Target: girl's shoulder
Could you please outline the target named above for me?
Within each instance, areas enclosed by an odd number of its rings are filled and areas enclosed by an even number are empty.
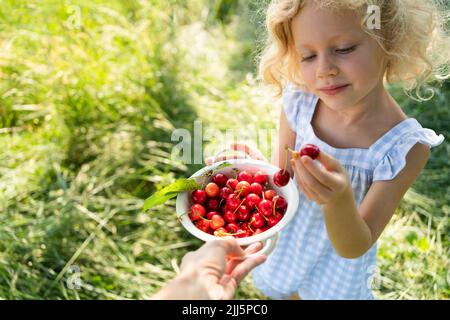
[[[376,165],[373,174],[373,181],[380,180],[393,180],[406,165],[406,158],[413,147],[417,144],[427,145],[430,148],[438,146],[444,141],[444,136],[441,134],[438,135],[434,130],[428,128],[424,128],[415,118],[407,118],[395,126],[372,147],[372,160]]]
[[[289,84],[284,88],[283,93],[283,104],[286,106],[295,107],[299,107],[303,104],[313,103],[312,102],[317,99],[317,95],[316,97],[313,93],[307,91],[306,89],[300,88],[292,84]]]
[[[288,123],[290,127],[294,132],[298,131],[299,127],[304,126],[311,117],[315,107],[318,101],[318,97],[312,93],[305,90],[297,87],[292,84],[288,84],[284,89],[282,99],[284,110]]]

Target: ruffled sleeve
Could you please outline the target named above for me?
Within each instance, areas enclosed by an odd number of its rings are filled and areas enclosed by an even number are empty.
[[[388,180],[393,180],[406,165],[406,156],[415,144],[420,143],[427,145],[431,148],[440,145],[444,139],[443,135],[437,135],[433,130],[425,128],[421,128],[416,131],[412,132],[398,140],[387,152],[375,168],[373,175],[373,181]]]

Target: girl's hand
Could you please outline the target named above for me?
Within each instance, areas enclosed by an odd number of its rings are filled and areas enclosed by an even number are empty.
[[[306,195],[308,199],[313,201],[321,205],[325,205],[338,199],[345,194],[345,191],[351,190],[351,184],[348,178],[346,170],[342,166],[337,160],[324,152],[322,150],[317,159],[320,163],[313,160],[309,156],[304,156],[296,160],[292,159],[291,164],[295,174],[296,180],[302,192]]]
[[[242,159],[249,158],[263,161],[267,162],[267,160],[262,154],[259,150],[253,148],[246,144],[240,143],[232,144],[226,149],[220,152],[218,156],[209,157],[204,160],[207,165],[211,165],[214,163],[222,161],[229,159]],[[225,153],[232,153],[231,155],[229,154],[228,155]]]

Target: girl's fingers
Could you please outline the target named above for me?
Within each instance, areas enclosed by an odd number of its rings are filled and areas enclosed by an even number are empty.
[[[299,168],[301,178],[305,185],[311,192],[312,193],[317,196],[317,199],[321,202],[322,202],[327,198],[331,197],[332,196],[332,192],[329,188],[324,185],[319,181],[312,175],[310,173],[305,167],[302,163],[303,162],[298,160],[296,164]]]
[[[304,168],[306,168],[311,175],[315,178],[323,185],[327,187],[328,187],[328,189],[332,190],[336,187],[337,183],[333,174],[320,168],[320,165],[313,160],[307,156],[303,156],[300,160]]]
[[[335,171],[340,172],[342,171],[342,167],[339,161],[332,157],[326,153],[322,151],[321,151],[317,159],[328,171]]]
[[[304,193],[309,200],[314,201],[315,201],[316,197],[316,195],[307,187],[302,179],[301,173],[294,160],[291,160],[291,164],[296,176],[296,179],[302,192]]]

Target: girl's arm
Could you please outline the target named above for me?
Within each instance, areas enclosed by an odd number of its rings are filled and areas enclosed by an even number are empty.
[[[296,174],[300,186],[309,199],[322,205],[327,231],[331,242],[337,253],[344,258],[356,258],[368,251],[373,244],[379,237],[395,211],[404,195],[426,164],[430,153],[429,147],[422,144],[416,144],[407,155],[405,168],[391,181],[378,181],[373,183],[358,210],[352,192],[352,188],[345,171],[338,161],[323,153],[318,158],[326,168],[321,168],[313,163],[308,157],[302,157],[301,161],[293,161]],[[302,163],[306,159],[306,163]]]
[[[294,150],[295,145],[296,133],[290,129],[284,110],[283,108],[280,115],[279,130],[278,143],[275,143],[272,152],[271,163],[279,167],[284,169],[285,165],[286,165],[288,171],[293,177],[293,170],[290,163],[292,156],[291,152],[286,152],[286,146]],[[287,162],[286,157],[288,157]]]

